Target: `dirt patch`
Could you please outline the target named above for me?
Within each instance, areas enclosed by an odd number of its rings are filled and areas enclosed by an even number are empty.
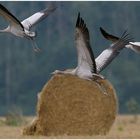
[[[50,80],[43,88],[41,92],[40,92],[38,96],[37,115],[36,119],[28,126],[23,130],[23,135],[35,135],[58,136],[85,136],[100,135],[104,135],[108,133],[115,119],[117,112],[117,102],[114,89],[108,80],[103,80],[97,81],[100,83],[101,87],[94,81],[90,81],[81,79],[77,77],[69,75],[54,75]],[[106,90],[107,94],[103,94],[103,90]]]

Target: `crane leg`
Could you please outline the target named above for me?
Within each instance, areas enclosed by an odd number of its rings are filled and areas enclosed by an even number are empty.
[[[34,39],[31,39],[32,44],[34,52],[35,51],[36,52],[40,52],[41,51],[37,45]]]

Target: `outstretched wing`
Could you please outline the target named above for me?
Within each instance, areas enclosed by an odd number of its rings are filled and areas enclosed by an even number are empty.
[[[80,17],[80,13],[79,12],[76,24],[75,38],[77,51],[78,57],[78,70],[85,71],[92,73],[96,73],[97,72],[96,67],[96,65],[94,55],[92,49],[90,45],[90,40],[88,28],[87,28],[85,23],[83,19]]]
[[[124,32],[121,38],[115,43],[108,48],[106,49],[97,57],[95,61],[96,61],[97,69],[97,73],[101,72],[103,70],[111,63],[113,59],[117,57],[121,50],[131,41],[132,41],[131,35],[130,37],[128,33],[127,35],[127,32]]]
[[[56,6],[54,5],[50,5],[49,7],[41,11],[34,14],[21,22],[25,29],[26,28],[28,30],[33,26],[38,23],[44,19],[51,13],[56,10]]]
[[[6,20],[10,22],[10,24],[11,24],[17,28],[21,30],[24,30],[24,27],[23,26],[17,18],[12,14],[1,4],[0,5],[0,15],[4,17]]]
[[[103,36],[107,39],[113,42],[113,43],[118,41],[120,38],[116,36],[112,35],[108,33],[102,28],[100,26],[100,30]],[[137,53],[140,53],[140,42],[128,42],[128,45],[127,43],[125,47],[130,49]]]

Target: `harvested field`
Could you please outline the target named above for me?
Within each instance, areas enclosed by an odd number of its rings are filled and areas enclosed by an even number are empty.
[[[138,116],[137,121],[134,121],[134,116],[132,115],[118,115],[115,122],[112,127],[108,135],[104,136],[100,136],[86,137],[80,137],[83,138],[140,138],[140,115]],[[25,124],[20,126],[9,126],[4,123],[4,119],[2,116],[0,119],[0,138],[51,138],[51,137],[41,136],[23,136],[22,133],[22,129],[24,128]],[[30,122],[33,118],[34,117],[24,117],[27,122],[26,123]],[[69,137],[63,136],[65,137],[53,137],[54,138],[80,138],[78,137]]]

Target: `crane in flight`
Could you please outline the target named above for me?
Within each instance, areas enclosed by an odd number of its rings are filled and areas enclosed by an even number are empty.
[[[24,20],[20,22],[9,10],[8,12],[8,9],[1,4],[0,5],[0,14],[5,20],[9,22],[9,23],[8,27],[2,30],[0,30],[1,33],[6,32],[6,33],[10,33],[14,35],[19,37],[24,38],[31,40],[33,47],[34,51],[40,51],[40,50],[34,40],[35,36],[36,38],[36,33],[32,31],[31,32],[31,27],[32,27],[44,19],[51,13],[54,11],[55,11],[56,7],[57,6],[51,5],[47,8],[36,13]]]
[[[102,53],[95,59],[94,54],[91,47],[90,42],[90,38],[88,29],[84,21],[80,16],[80,14],[79,12],[76,24],[75,35],[76,48],[77,48],[78,63],[77,67],[74,69],[68,69],[63,71],[57,70],[56,70],[51,74],[69,74],[78,76],[80,78],[88,80],[94,80],[96,81],[98,86],[100,86],[103,92],[106,93],[106,91],[104,87],[102,87],[98,81],[98,79],[104,79],[104,77],[98,73],[102,70],[112,61],[116,54],[117,53],[113,54],[114,50],[119,49],[124,47],[131,39],[127,33],[125,31],[124,33],[120,39],[114,44],[113,45],[113,50],[109,49],[109,50]]]

